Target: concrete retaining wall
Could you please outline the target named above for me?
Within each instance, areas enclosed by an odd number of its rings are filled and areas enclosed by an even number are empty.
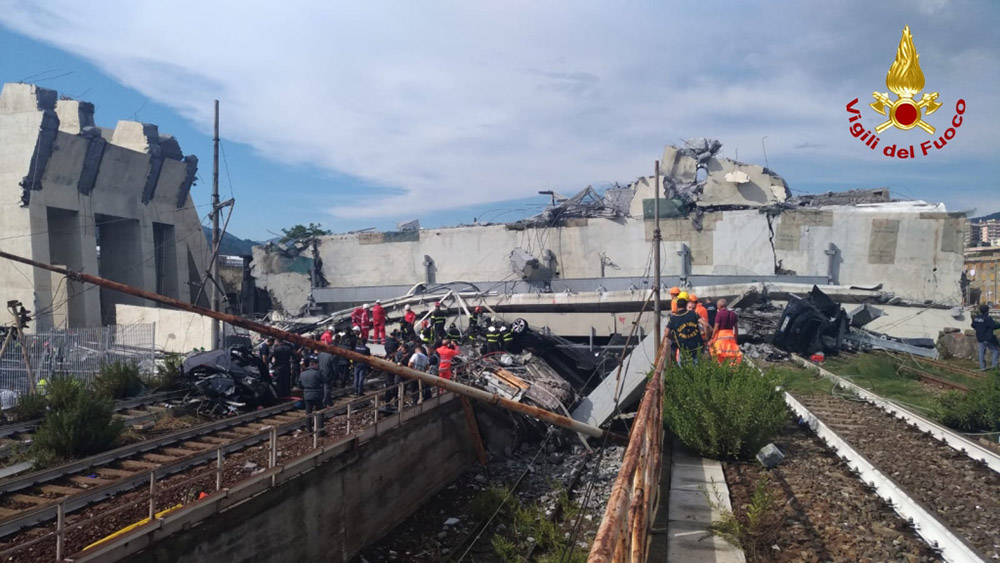
[[[193,527],[165,538],[128,560],[153,563],[181,561],[190,562],[256,562],[347,561],[366,545],[380,538],[459,475],[475,458],[468,427],[459,400],[451,400],[367,442],[363,446],[351,449],[293,480],[210,517]]]

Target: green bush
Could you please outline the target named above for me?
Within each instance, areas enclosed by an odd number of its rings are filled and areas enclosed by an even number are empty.
[[[68,375],[54,376],[49,380],[45,397],[51,410],[64,410],[69,408],[77,402],[81,393],[85,391],[85,387],[80,380]]]
[[[699,364],[671,368],[666,371],[664,399],[664,423],[684,444],[702,456],[718,459],[750,459],[766,444],[784,424],[788,415],[782,395],[776,389],[776,379],[772,374],[763,375],[749,363],[721,365],[703,357]]]
[[[939,400],[941,420],[945,425],[960,430],[970,432],[995,432],[1000,431],[1000,378],[993,376],[988,380],[972,384],[968,393],[951,392],[943,395]]]
[[[48,397],[51,410],[35,434],[31,448],[37,463],[42,459],[46,463],[54,460],[78,458],[98,453],[112,447],[124,429],[123,423],[113,417],[113,401],[96,395],[71,378],[56,378],[50,384]]]
[[[17,405],[14,410],[18,420],[23,421],[31,420],[43,417],[47,412],[48,402],[45,396],[38,393],[27,393],[19,396]]]
[[[176,386],[182,377],[182,365],[184,357],[180,354],[167,354],[162,361],[162,363],[157,363],[156,374],[143,378],[143,381],[148,388],[153,391],[157,391],[170,389]]]
[[[94,379],[93,385],[95,392],[104,397],[111,399],[122,399],[139,395],[146,388],[142,380],[138,366],[130,362],[116,361],[101,366],[100,372]]]

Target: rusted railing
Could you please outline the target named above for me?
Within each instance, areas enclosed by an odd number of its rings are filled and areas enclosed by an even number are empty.
[[[606,510],[588,558],[588,563],[645,563],[647,556],[648,542],[652,519],[655,515],[659,500],[659,481],[662,456],[663,430],[662,413],[663,391],[663,371],[669,347],[664,337],[657,357],[653,376],[647,386],[638,410],[620,471],[613,486]]]

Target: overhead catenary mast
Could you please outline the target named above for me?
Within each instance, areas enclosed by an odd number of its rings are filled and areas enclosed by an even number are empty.
[[[661,286],[660,243],[661,236],[660,225],[660,208],[659,204],[661,195],[660,164],[659,159],[655,163],[655,171],[654,184],[655,188],[654,201],[654,229],[653,233],[654,259],[654,331],[655,351],[658,355],[661,342]]]
[[[219,177],[219,100],[214,100],[213,169],[212,198],[212,256],[211,271],[212,283],[210,288],[211,294],[211,307],[213,311],[220,312],[219,268],[218,259],[220,241],[219,216],[221,212],[218,181]],[[220,322],[216,319],[211,320],[211,340],[213,349],[221,348],[220,333]]]

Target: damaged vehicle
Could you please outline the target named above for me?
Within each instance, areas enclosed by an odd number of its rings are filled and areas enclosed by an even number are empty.
[[[803,298],[793,295],[782,313],[778,327],[773,336],[772,343],[779,348],[788,352],[808,356],[818,352],[836,353],[843,344],[848,325],[848,316],[841,306],[814,285],[811,291]]]
[[[267,370],[261,361],[247,346],[233,346],[228,349],[211,351],[197,354],[184,359],[182,368],[189,391],[186,399],[187,403],[194,405],[198,414],[209,416],[224,416],[234,414],[238,412],[270,406],[277,403],[277,394],[269,379]]]

